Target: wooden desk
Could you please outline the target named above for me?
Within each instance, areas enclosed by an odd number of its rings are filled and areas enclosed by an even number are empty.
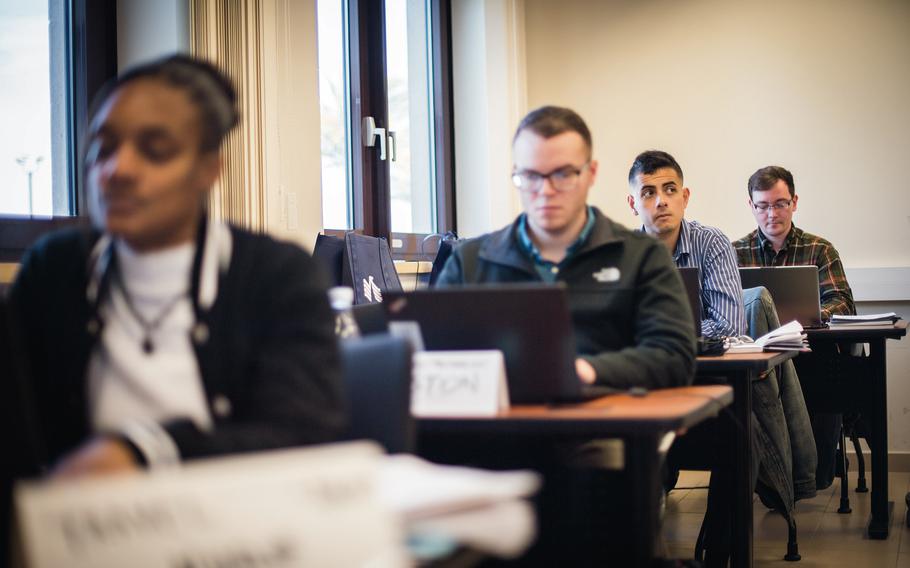
[[[784,351],[747,354],[727,354],[720,356],[703,356],[697,358],[697,378],[724,376],[733,390],[732,417],[722,416],[718,419],[731,449],[729,467],[712,472],[707,524],[707,532],[712,535],[712,545],[707,549],[705,558],[707,566],[725,566],[729,555],[732,567],[752,567],[753,531],[752,500],[753,488],[751,482],[752,456],[751,445],[752,433],[752,381],[757,380],[761,374],[796,356],[797,351]],[[730,543],[725,539],[718,543],[720,534],[730,537]]]
[[[482,435],[505,435],[512,439],[519,437],[540,440],[543,445],[556,440],[575,440],[619,437],[624,439],[625,469],[632,482],[628,485],[635,507],[629,513],[628,522],[636,528],[633,541],[622,551],[629,554],[629,564],[635,566],[650,566],[655,554],[655,545],[659,532],[658,510],[661,488],[658,448],[661,438],[668,432],[689,428],[706,419],[717,415],[721,409],[733,403],[733,391],[729,386],[713,385],[686,387],[651,391],[644,396],[618,394],[579,404],[550,406],[542,405],[517,405],[498,416],[487,418],[426,418],[418,420],[418,430],[420,438],[432,434],[442,434],[475,437]]]
[[[871,351],[867,357],[827,357],[817,354],[807,354],[797,360],[797,369],[807,406],[811,411],[841,413],[846,412],[860,412],[867,420],[870,428],[871,472],[871,515],[867,530],[870,539],[887,539],[893,514],[893,502],[888,499],[887,375],[886,364],[886,339],[900,339],[906,335],[908,322],[901,320],[893,325],[870,327],[806,330],[810,345],[819,352],[829,353],[835,343],[868,343]]]

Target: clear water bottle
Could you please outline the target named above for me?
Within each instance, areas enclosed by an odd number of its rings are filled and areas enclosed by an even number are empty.
[[[360,337],[360,331],[354,318],[352,312],[352,308],[354,297],[354,292],[352,288],[341,286],[329,288],[328,292],[330,304],[335,313],[335,332],[338,337],[343,339]]]

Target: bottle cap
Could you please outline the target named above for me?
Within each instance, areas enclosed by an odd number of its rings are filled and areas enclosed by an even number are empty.
[[[328,295],[331,307],[335,310],[341,310],[350,309],[353,304],[354,298],[354,291],[352,288],[343,286],[329,288]]]

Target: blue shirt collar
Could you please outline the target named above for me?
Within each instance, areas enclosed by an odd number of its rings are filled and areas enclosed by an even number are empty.
[[[520,247],[533,261],[538,266],[552,266],[556,264],[546,260],[541,257],[540,252],[530,237],[527,226],[527,215],[523,213],[519,219],[517,234]],[[578,237],[567,249],[565,258],[559,264],[563,264],[571,258],[585,243],[593,230],[595,223],[595,215],[592,207],[588,205],[586,210],[587,218],[585,223]]]

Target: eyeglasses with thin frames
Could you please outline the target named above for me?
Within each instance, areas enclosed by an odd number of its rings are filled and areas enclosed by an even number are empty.
[[[564,192],[573,190],[577,187],[579,178],[582,173],[589,165],[590,161],[577,168],[570,166],[560,168],[547,174],[543,174],[533,171],[521,171],[512,173],[512,181],[514,186],[520,191],[526,193],[535,193],[541,190],[543,186],[544,180],[549,179],[551,187],[558,192]]]
[[[755,211],[761,213],[767,213],[769,209],[777,211],[788,209],[792,205],[792,200],[779,200],[771,204],[762,202],[758,203],[753,203],[752,205]]]

